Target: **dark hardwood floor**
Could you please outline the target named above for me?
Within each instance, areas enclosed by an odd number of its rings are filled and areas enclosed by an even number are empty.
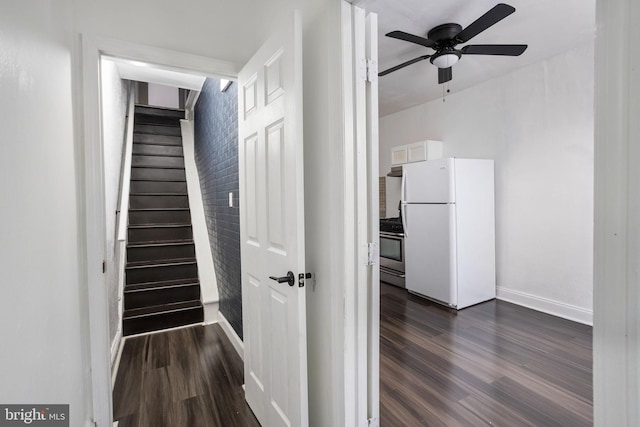
[[[382,427],[417,426],[563,426],[592,426],[592,328],[501,301],[492,301],[455,312],[408,294],[405,290],[381,284],[380,418]]]
[[[119,421],[119,427],[136,426],[140,427],[243,426],[260,426],[244,399],[243,382],[243,363],[218,324],[203,326],[197,326],[131,338],[125,342],[113,393],[114,420]]]

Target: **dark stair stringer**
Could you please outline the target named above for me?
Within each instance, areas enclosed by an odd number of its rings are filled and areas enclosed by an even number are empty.
[[[137,105],[135,110],[132,167],[130,188],[126,275],[124,293],[123,335],[130,335],[203,322],[204,317],[188,200],[180,124],[180,119],[184,119],[184,110],[178,110]]]

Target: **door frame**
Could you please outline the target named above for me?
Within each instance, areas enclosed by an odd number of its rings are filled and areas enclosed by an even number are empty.
[[[93,422],[100,427],[112,426],[112,403],[111,370],[108,301],[103,265],[106,247],[105,236],[106,217],[104,207],[105,188],[103,176],[104,166],[103,156],[100,59],[104,56],[150,63],[162,68],[207,76],[211,75],[236,80],[239,68],[235,63],[182,52],[127,42],[83,33],[81,37],[81,59],[79,64],[81,80],[74,83],[75,103],[75,132],[77,140],[78,166],[81,176],[79,180],[82,186],[80,199],[83,203],[78,217],[84,240],[84,257],[78,261],[82,280],[86,285],[85,294],[87,305],[83,313],[87,322],[85,341],[87,368],[85,374],[92,393],[88,403]]]
[[[197,55],[82,33],[76,63],[78,79],[74,79],[74,116],[81,203],[78,216],[84,256],[79,261],[79,271],[86,286],[83,290],[83,316],[86,324],[83,336],[86,366],[85,373],[87,389],[91,389],[91,397],[87,398],[87,408],[93,422],[100,427],[112,426],[112,398],[108,301],[102,264],[105,256],[104,168],[102,128],[100,59],[104,56],[149,63],[163,68],[207,76],[212,75],[236,81],[242,64]],[[346,287],[345,292],[343,334],[344,364],[336,367],[342,373],[332,372],[344,380],[343,389],[346,405],[337,408],[344,420],[357,420],[359,425],[367,426],[371,417],[377,423],[377,350],[369,347],[379,321],[376,311],[370,313],[361,287],[358,297],[356,287]],[[343,17],[342,22],[343,37],[342,50],[344,94],[343,103],[343,120],[345,156],[345,174],[353,178],[345,181],[345,194],[357,193],[356,177],[361,173],[370,191],[377,187],[377,179],[371,182],[364,169],[356,170],[356,145],[355,119],[356,105],[352,84],[359,75],[351,41],[353,26],[351,5],[342,0]],[[345,274],[346,284],[372,280],[367,269],[368,278],[362,279],[360,275],[364,270],[356,266],[367,257],[366,242],[377,241],[377,223],[345,245],[345,253],[351,258],[345,262]],[[354,198],[345,198],[345,207],[356,214],[356,202]],[[345,220],[345,231],[356,237],[356,224]],[[367,361],[367,370],[358,370],[359,361]],[[365,164],[374,160],[361,151]],[[359,339],[359,330],[370,338],[366,340]],[[372,221],[367,212],[357,211]]]
[[[640,30],[633,23],[640,15],[640,8],[634,0],[596,0],[596,23],[598,30],[595,52],[595,105],[594,206],[594,282],[593,371],[594,423],[598,426],[613,425],[626,426],[639,425],[640,411],[637,404],[640,397],[640,351],[637,346],[640,339],[640,279],[638,273],[638,261],[640,257],[640,128],[637,118],[640,113],[640,85],[638,81],[640,61],[640,53],[631,43],[640,39]]]
[[[345,356],[344,361],[345,383],[345,424],[363,427],[379,425],[379,296],[380,288],[377,249],[379,245],[378,177],[379,169],[377,62],[377,15],[359,7],[342,1],[342,63],[343,83],[345,184],[344,193],[345,218],[356,218],[355,223],[350,224],[345,220],[345,330]]]

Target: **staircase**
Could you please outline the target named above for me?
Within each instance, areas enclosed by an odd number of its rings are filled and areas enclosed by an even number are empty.
[[[130,189],[126,276],[124,294],[123,335],[129,335],[203,322],[203,314],[188,199],[180,124],[179,120],[184,118],[184,110],[177,110],[144,106],[135,106],[133,150]]]

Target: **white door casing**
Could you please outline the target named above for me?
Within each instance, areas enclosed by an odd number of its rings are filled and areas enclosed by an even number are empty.
[[[305,272],[302,98],[302,36],[300,15],[296,12],[291,20],[267,41],[248,62],[238,75],[239,118],[240,237],[241,241],[243,325],[245,353],[244,364],[245,372],[246,400],[263,426],[308,426],[307,356],[306,347],[306,287],[299,287],[298,274]],[[268,278],[286,276],[290,270],[294,275],[293,287]]]

